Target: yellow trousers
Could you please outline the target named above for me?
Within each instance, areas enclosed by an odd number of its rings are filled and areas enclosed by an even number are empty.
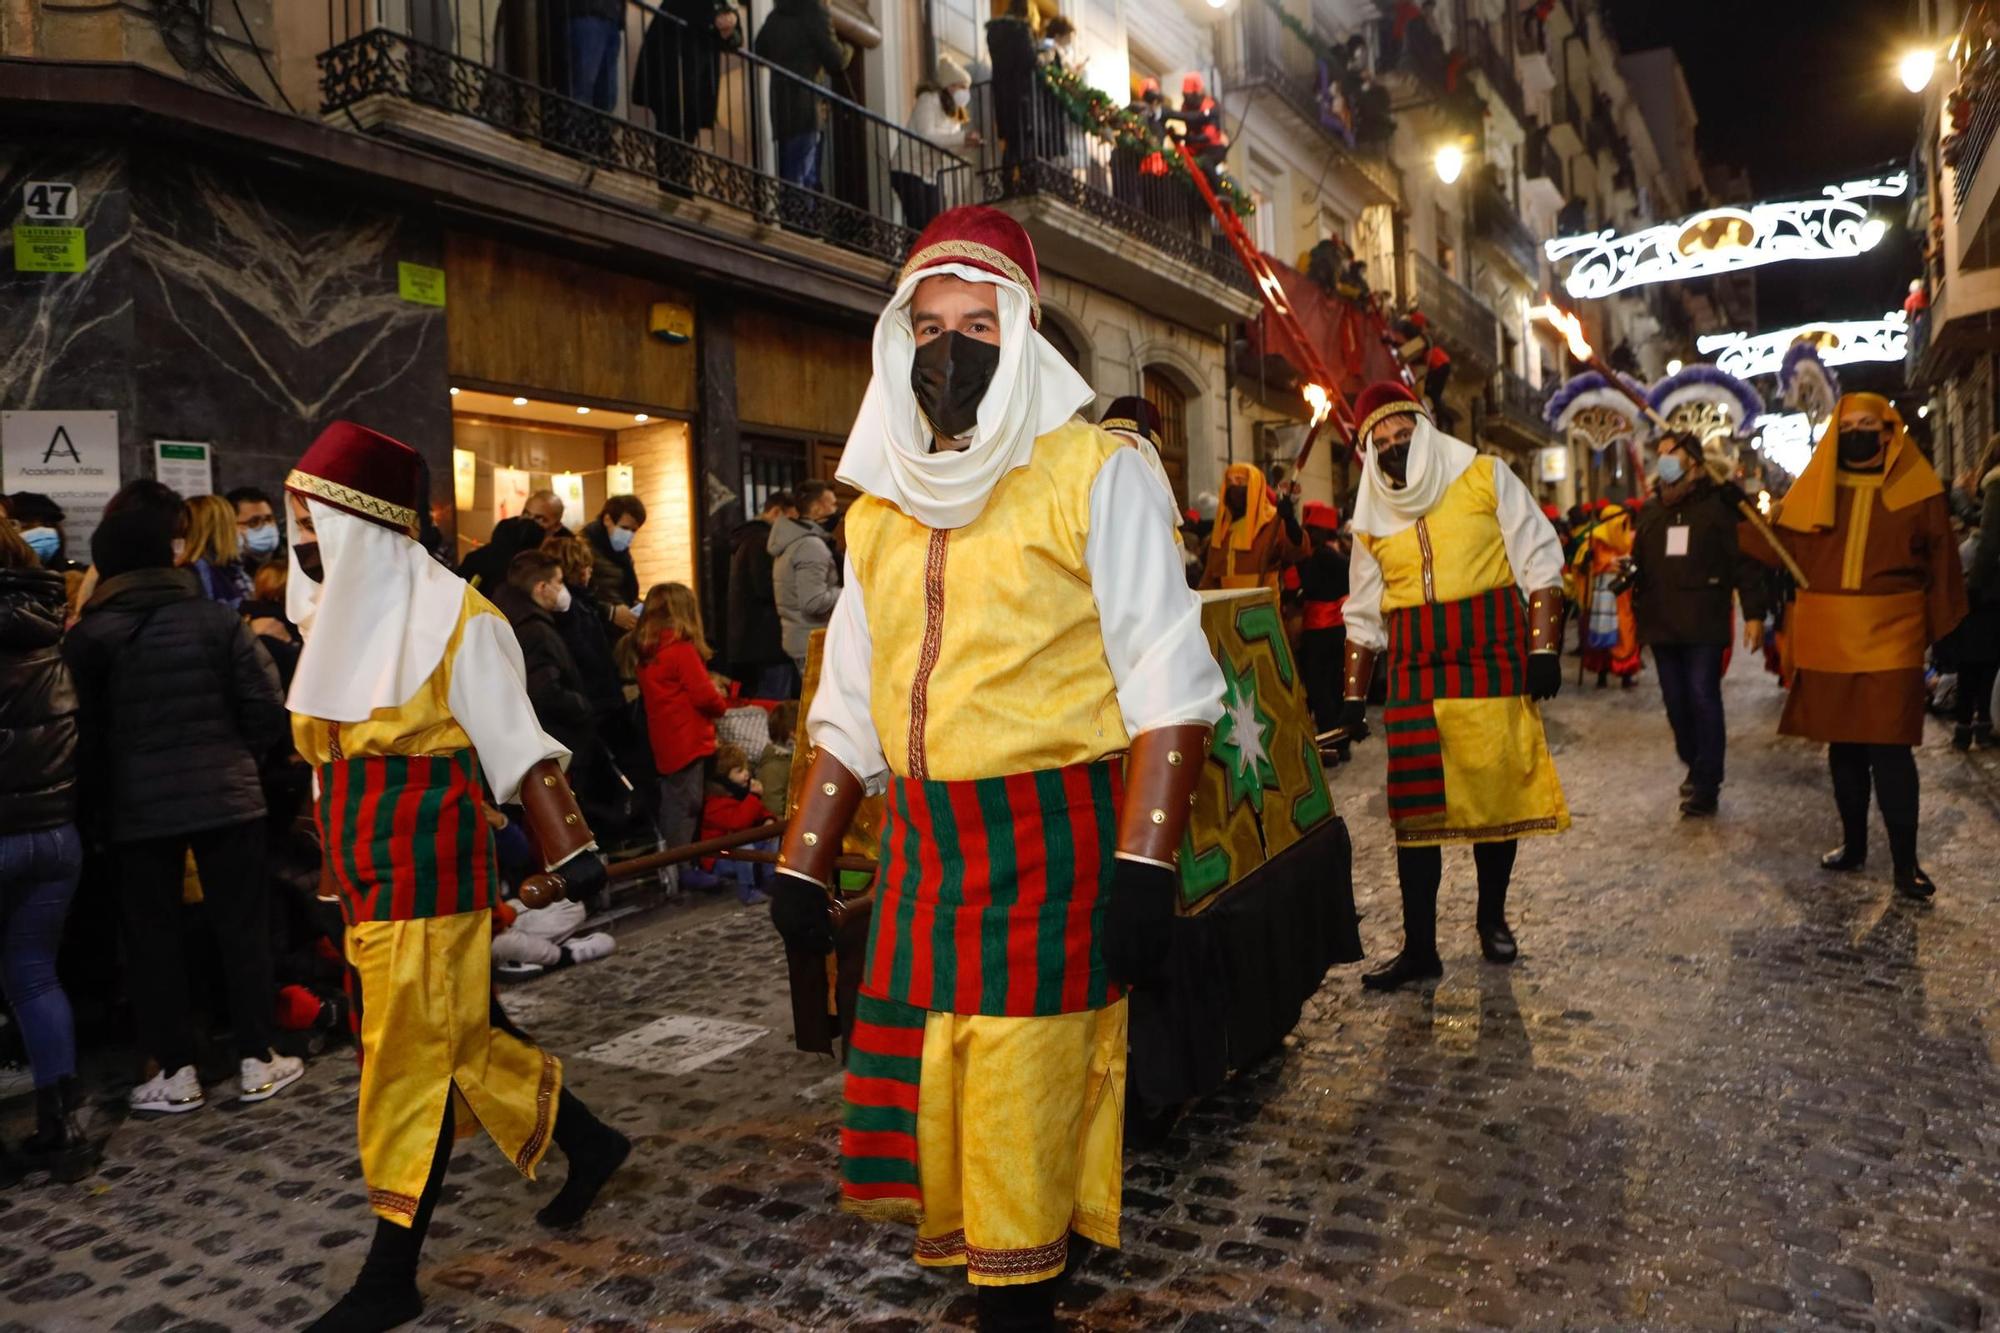
[[[454,1098],[455,1123],[462,1137],[482,1127],[519,1171],[531,1179],[551,1140],[561,1080],[560,1062],[536,1047],[491,1025],[490,912],[482,910],[437,918],[361,923],[348,927],[345,951],[360,980],[362,1073],[357,1121],[361,1162],[373,1212],[395,1223],[410,1225],[434,1156],[447,1098]]]
[[[979,1285],[1025,1284],[1056,1276],[1063,1270],[1070,1231],[1107,1246],[1118,1246],[1128,1006],[1123,999],[1105,1009],[1041,1017],[999,1017],[928,1013],[924,1034],[916,1142],[924,1208],[916,1246],[916,1260],[926,1266],[967,1266],[969,1282]]]

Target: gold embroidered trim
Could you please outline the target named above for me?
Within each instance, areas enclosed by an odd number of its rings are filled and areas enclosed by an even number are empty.
[[[514,1161],[518,1171],[527,1176],[531,1173],[548,1140],[552,1125],[551,1109],[555,1098],[558,1066],[556,1060],[546,1052],[540,1052],[543,1061],[541,1076],[536,1096],[536,1124]]]
[[[370,1189],[368,1193],[368,1201],[371,1211],[387,1211],[406,1218],[413,1218],[419,1202],[418,1197],[381,1189]]]
[[[396,526],[414,538],[419,530],[418,515],[415,509],[394,504],[353,489],[295,469],[286,478],[285,489],[302,493],[362,517]]]
[[[931,534],[927,551],[924,592],[926,611],[924,636],[912,688],[908,744],[908,770],[910,778],[921,781],[928,777],[924,740],[927,711],[928,682],[940,656],[945,593],[944,578],[949,529],[934,529]]]
[[[1421,556],[1421,580],[1424,600],[1427,605],[1435,604],[1434,558],[1429,536],[1426,519],[1419,519],[1415,525]]]
[[[899,275],[898,286],[913,274],[941,260],[964,259],[991,266],[1023,289],[1031,303],[1031,321],[1038,329],[1041,322],[1041,307],[1038,295],[1023,269],[1004,253],[990,246],[970,241],[954,240],[935,243],[910,256]]]
[[[1427,417],[1430,415],[1420,403],[1398,400],[1387,403],[1373,411],[1362,423],[1355,438],[1365,441],[1376,425],[1390,416],[1405,413],[1415,414]]]
[[[1124,418],[1114,418],[1101,421],[1100,426],[1104,430],[1128,432],[1142,437],[1153,443],[1156,449],[1163,447],[1159,437],[1135,420]]]
[[[1066,1259],[1068,1238],[1066,1233],[1047,1245],[1025,1249],[992,1250],[970,1245],[965,1245],[968,1273],[996,1277],[1014,1277],[1034,1275],[1061,1269]]]
[[[915,1257],[920,1261],[950,1259],[962,1257],[967,1249],[965,1233],[962,1228],[941,1236],[933,1237],[918,1236],[915,1247]]]

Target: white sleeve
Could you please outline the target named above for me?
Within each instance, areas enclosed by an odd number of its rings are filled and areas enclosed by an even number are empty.
[[[522,778],[534,764],[553,757],[567,765],[569,750],[542,731],[527,693],[525,665],[511,624],[499,614],[477,613],[468,619],[452,664],[448,703],[453,715],[470,738],[496,803],[514,803]]]
[[[842,589],[826,628],[820,672],[806,725],[809,740],[830,754],[863,781],[870,795],[885,790],[888,767],[871,709],[872,640],[859,583],[850,561],[844,563]]]
[[[1520,589],[1525,593],[1561,585],[1564,560],[1559,538],[1524,483],[1497,457],[1492,464],[1497,520],[1502,531],[1506,552]]]
[[[1116,684],[1122,716],[1129,735],[1173,724],[1213,724],[1220,718],[1224,679],[1202,630],[1200,597],[1187,586],[1181,552],[1173,538],[1177,526],[1173,499],[1136,448],[1121,448],[1104,463],[1092,487],[1085,561],[1090,574],[1107,660]]]
[[[1347,642],[1378,652],[1387,645],[1381,610],[1383,578],[1379,562],[1367,545],[1357,537],[1352,546],[1350,561],[1350,590],[1343,607]]]

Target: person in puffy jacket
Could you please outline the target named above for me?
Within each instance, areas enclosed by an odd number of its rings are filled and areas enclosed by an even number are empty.
[[[727,708],[710,677],[706,666],[713,653],[706,640],[694,593],[685,584],[663,584],[648,595],[644,615],[635,636],[639,659],[637,674],[661,788],[658,827],[663,846],[674,847],[692,842],[701,817],[705,763],[716,751],[715,721]]]
[[[286,737],[287,717],[275,667],[238,613],[203,597],[193,571],[175,567],[172,546],[183,507],[176,495],[158,482],[132,481],[112,499],[92,542],[100,582],[63,646],[80,697],[82,802],[116,856],[131,994],[142,1052],[159,1070],[132,1090],[131,1105],[141,1115],[179,1114],[203,1106],[184,958],[179,947],[184,868],[191,849],[200,880],[203,918],[218,940],[244,1102],[268,1099],[303,1074],[301,1061],[272,1054],[273,994],[264,849],[266,805],[258,762]]]
[[[64,923],[80,876],[82,853],[75,821],[77,702],[71,677],[60,652],[67,600],[62,574],[46,568],[10,524],[0,523],[0,982],[22,1032],[35,1085],[37,1130],[23,1145],[23,1160],[14,1159],[0,1144],[0,1188],[16,1183],[27,1170],[46,1169],[59,1181],[81,1180],[94,1166],[94,1152],[74,1118],[81,1101],[75,1077],[75,1045],[71,1008],[56,971]]]
[[[830,521],[839,503],[832,484],[810,479],[797,488],[798,518],[779,518],[774,522],[767,548],[773,558],[772,583],[781,630],[782,645],[803,681],[811,631],[827,626],[840,593],[839,574],[825,525]]]

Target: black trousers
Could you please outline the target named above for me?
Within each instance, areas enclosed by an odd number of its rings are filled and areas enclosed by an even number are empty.
[[[1345,632],[1344,625],[1332,628],[1302,630],[1299,637],[1298,658],[1309,705],[1316,729],[1326,731],[1337,725],[1343,704]]]
[[[1990,714],[1996,675],[2000,675],[2000,663],[1962,663],[1959,673],[1955,711],[1955,721],[1961,725],[1971,725],[1980,719],[1990,726],[1993,720]]]
[[[1417,957],[1436,957],[1436,902],[1441,882],[1443,848],[1434,846],[1398,847],[1397,864],[1404,919],[1404,952]],[[1475,844],[1472,849],[1478,884],[1477,923],[1482,929],[1505,922],[1506,901],[1518,847],[1517,839]]]
[[[119,897],[137,1034],[142,1053],[157,1060],[166,1073],[195,1062],[195,1041],[181,937],[184,864],[191,848],[202,887],[202,916],[216,939],[238,1059],[269,1057],[275,1000],[269,925],[269,887],[265,863],[265,821],[261,818],[246,823],[197,833],[121,844],[116,850],[121,877]]]
[[[1911,746],[1836,743],[1829,745],[1829,762],[1836,804],[1842,822],[1844,842],[1850,851],[1865,851],[1868,840],[1868,810],[1871,787],[1889,837],[1892,856],[1898,869],[1916,865],[1916,842],[1919,813],[1919,779]]]

